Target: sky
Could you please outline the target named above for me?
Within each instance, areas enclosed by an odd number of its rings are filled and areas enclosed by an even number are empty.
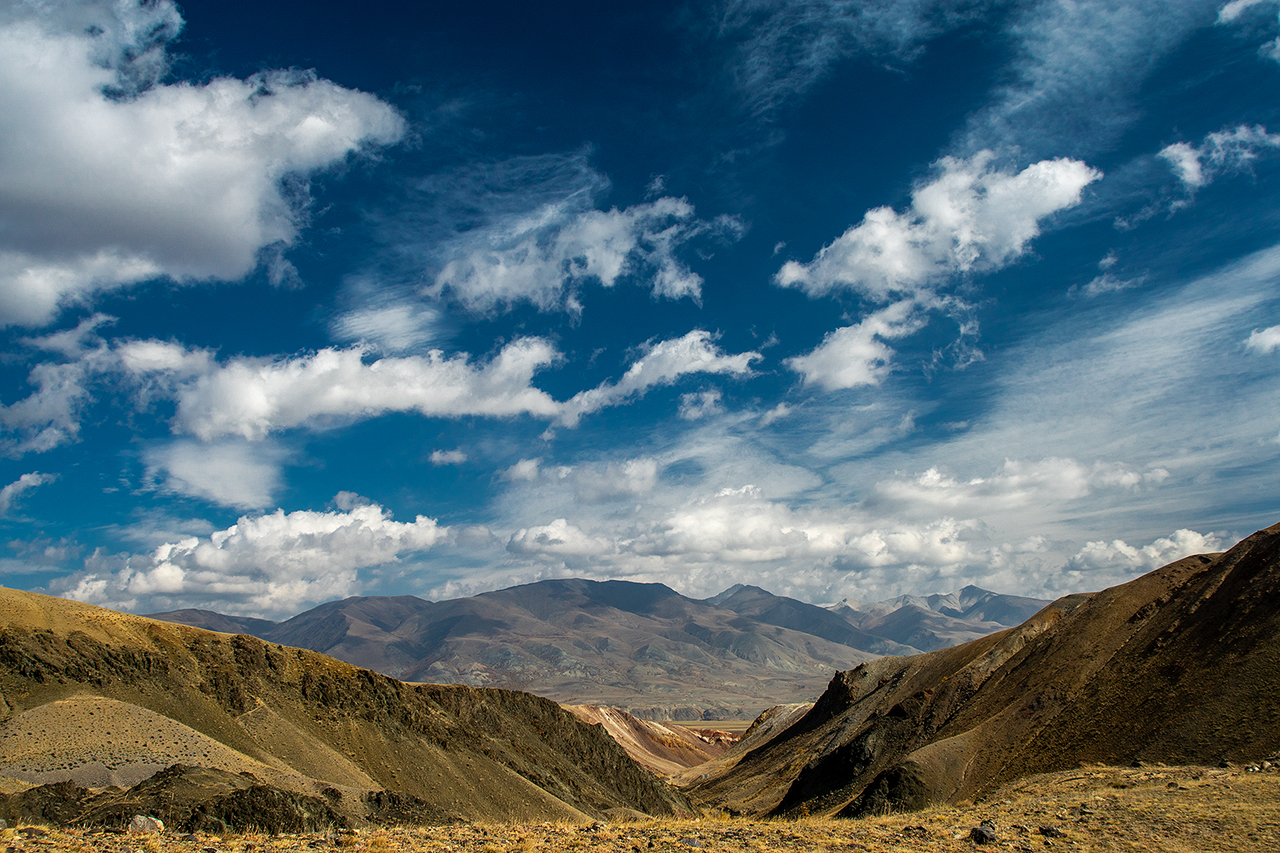
[[[408,3],[6,0],[0,21],[0,583],[143,614],[190,607],[278,619],[343,596],[411,594],[436,601],[558,576],[660,582],[698,599],[743,582],[818,604],[950,591],[967,585],[1046,598],[1118,584],[1187,554],[1221,550],[1280,517],[1280,1],[796,0]]]

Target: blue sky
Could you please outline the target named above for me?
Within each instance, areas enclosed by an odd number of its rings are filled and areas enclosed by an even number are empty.
[[[191,606],[278,618],[328,599],[357,594],[463,595],[554,576],[656,580],[700,598],[742,581],[818,603],[981,587],[1047,597],[1116,584],[1187,553],[1219,549],[1277,519],[1280,401],[1280,2],[967,1],[354,4],[14,1],[0,11],[0,582],[141,613]]]

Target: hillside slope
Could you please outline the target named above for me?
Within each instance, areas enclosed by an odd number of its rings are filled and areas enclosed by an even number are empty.
[[[37,784],[66,778],[85,784],[132,784],[179,760],[233,774],[247,772],[276,786],[310,795],[333,795],[354,810],[370,790],[414,797],[418,814],[437,820],[583,820],[619,808],[662,816],[687,808],[685,800],[634,763],[600,728],[586,725],[552,702],[528,694],[489,689],[406,684],[314,652],[137,617],[36,594],[0,589],[0,775]]]
[[[838,674],[812,710],[784,733],[731,766],[698,781],[690,791],[695,799],[737,811],[758,814],[818,813],[860,815],[974,798],[1013,778],[1092,762],[1122,764],[1137,760],[1192,764],[1270,755],[1280,749],[1280,529],[1279,525],[1252,535],[1225,554],[1189,557],[1105,592],[1063,598],[1016,628],[956,647],[909,657],[883,658]]]

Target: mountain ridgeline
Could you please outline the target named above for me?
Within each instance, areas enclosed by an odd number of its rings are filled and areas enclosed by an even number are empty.
[[[613,706],[645,719],[749,719],[772,705],[816,698],[834,672],[886,655],[905,655],[979,637],[1018,624],[1049,602],[1001,595],[973,588],[931,599],[903,599],[900,607],[824,608],[741,584],[707,600],[690,599],[661,584],[572,579],[550,580],[450,601],[430,602],[412,596],[352,598],[330,602],[279,623],[194,610],[154,614],[154,618],[225,632],[247,633],[280,644],[311,649],[406,681],[487,686],[530,691],[563,703]],[[1000,618],[978,613],[984,605]],[[928,609],[935,598],[940,609]]]
[[[1224,554],[1187,557],[1125,584],[1090,595],[1072,595],[1056,601],[1018,627],[957,646],[908,657],[882,658],[838,674],[810,711],[766,742],[748,737],[727,759],[695,771],[688,793],[697,802],[745,814],[787,816],[802,814],[861,816],[978,798],[1009,780],[1030,774],[1069,769],[1083,763],[1128,764],[1136,761],[1196,764],[1263,759],[1280,751],[1280,524],[1249,537]]]

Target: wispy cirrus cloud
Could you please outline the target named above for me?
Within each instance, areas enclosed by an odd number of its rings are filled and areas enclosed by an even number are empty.
[[[717,37],[731,44],[730,72],[735,86],[749,113],[766,118],[781,106],[802,95],[827,76],[834,65],[856,55],[906,63],[918,56],[928,41],[980,17],[986,10],[1001,4],[989,0],[865,0],[856,3],[851,0],[728,0],[717,8]]]

